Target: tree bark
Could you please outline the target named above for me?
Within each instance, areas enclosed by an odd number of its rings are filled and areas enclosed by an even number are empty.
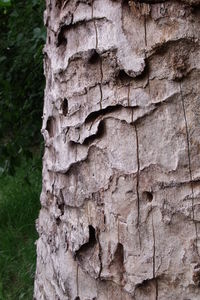
[[[200,1],[155,1],[85,0],[46,0],[45,23],[47,27],[47,42],[44,50],[46,83],[42,133],[45,141],[45,150],[43,162],[43,186],[41,196],[41,209],[37,225],[39,236],[37,243],[37,266],[35,280],[35,299],[127,300],[200,299],[200,136],[200,84],[199,80],[200,62],[199,40],[200,34]]]

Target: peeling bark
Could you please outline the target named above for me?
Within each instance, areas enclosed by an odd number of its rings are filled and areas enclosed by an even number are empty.
[[[200,13],[198,0],[165,1],[83,0],[46,0],[45,23],[47,27],[47,40],[44,52],[44,61],[46,84],[42,132],[45,143],[45,149],[43,161],[43,186],[41,196],[41,209],[37,224],[39,236],[37,243],[37,264],[34,295],[35,299],[86,300],[102,300],[106,299],[127,300],[146,300],[199,299],[200,295],[200,161],[200,122],[199,84],[200,66]]]

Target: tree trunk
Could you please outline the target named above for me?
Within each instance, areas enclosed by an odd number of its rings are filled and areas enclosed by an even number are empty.
[[[200,0],[174,1],[67,0],[47,0],[45,15],[45,21],[47,28],[47,42],[44,50],[45,62],[46,85],[42,133],[45,141],[45,150],[43,164],[43,187],[41,195],[41,209],[37,225],[39,236],[37,243],[37,267],[35,279],[35,299],[126,300],[200,299],[200,103],[199,99],[200,87],[199,77],[200,63]]]

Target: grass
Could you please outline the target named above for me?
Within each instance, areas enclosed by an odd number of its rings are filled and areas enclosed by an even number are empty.
[[[4,175],[0,177],[0,300],[10,300],[23,299],[28,300],[33,298],[33,287],[36,258],[35,242],[37,238],[37,234],[35,228],[35,221],[38,215],[40,205],[39,202],[39,196],[41,188],[41,171],[40,162],[36,161],[30,161],[28,162],[24,162],[16,171],[15,176]]]

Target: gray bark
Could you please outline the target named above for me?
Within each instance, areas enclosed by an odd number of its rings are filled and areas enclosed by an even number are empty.
[[[37,225],[39,236],[37,243],[37,266],[35,280],[35,299],[86,300],[126,299],[147,300],[200,299],[200,136],[200,84],[199,80],[200,64],[199,38],[200,34],[200,1],[152,1],[72,0],[66,1],[46,0],[45,23],[47,27],[47,42],[44,50],[46,83],[42,133],[45,141],[45,150],[43,162],[43,186],[41,196],[41,209]]]

